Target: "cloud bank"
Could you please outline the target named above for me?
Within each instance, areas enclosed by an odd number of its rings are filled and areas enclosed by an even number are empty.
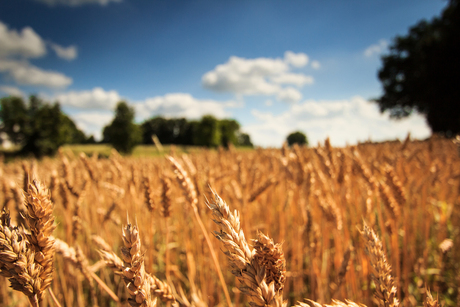
[[[72,107],[79,109],[86,109],[113,110],[118,102],[122,100],[122,99],[118,92],[113,90],[107,91],[99,87],[96,87],[91,90],[77,91],[71,91],[64,93],[56,95],[53,99],[59,101],[62,106]]]
[[[324,101],[307,100],[301,103],[291,105],[288,110],[280,114],[275,114],[253,109],[252,114],[257,123],[244,126],[243,129],[250,134],[254,143],[263,146],[279,146],[286,138],[288,134],[296,130],[300,130],[307,134],[310,144],[313,145],[329,136],[334,146],[343,146],[347,143],[354,143],[359,140],[363,141],[370,138],[374,141],[399,138],[404,138],[409,130],[414,138],[424,138],[430,136],[430,131],[426,124],[424,117],[420,115],[414,115],[409,118],[398,121],[389,120],[388,114],[380,114],[376,105],[359,96],[356,96],[346,100]]]
[[[72,91],[58,94],[52,97],[44,97],[48,100],[57,101],[65,108],[71,108],[73,112],[68,112],[69,116],[74,120],[79,128],[89,134],[93,134],[97,139],[101,139],[101,132],[104,126],[108,124],[114,116],[113,111],[117,103],[125,99],[115,90],[107,91],[97,86],[91,90],[77,91]],[[218,118],[222,118],[231,116],[229,110],[239,106],[238,102],[232,101],[226,101],[222,102],[208,99],[198,99],[187,93],[172,93],[162,96],[150,97],[143,100],[131,103],[131,106],[135,108],[136,118],[139,122],[157,115],[169,118],[185,117],[189,119],[198,119],[205,115],[210,114]]]
[[[0,59],[0,73],[6,73],[7,78],[20,85],[25,85],[42,86],[50,88],[61,88],[66,87],[72,83],[72,78],[68,77],[61,73],[53,71],[41,69],[25,61],[5,60]]]

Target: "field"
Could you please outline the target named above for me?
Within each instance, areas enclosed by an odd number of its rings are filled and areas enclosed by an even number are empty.
[[[288,306],[317,303],[338,305],[345,300],[369,306],[457,306],[460,299],[460,160],[457,145],[451,140],[432,136],[430,140],[360,144],[354,147],[332,148],[327,140],[322,146],[248,150],[182,150],[167,147],[168,155],[152,153],[123,157],[107,148],[99,154],[78,154],[79,149],[64,148],[56,158],[0,163],[0,204],[4,209],[0,234],[0,274],[9,278],[0,276],[0,306],[28,306],[36,304],[33,298],[42,299],[39,306],[154,306],[149,297],[157,297],[156,305],[165,306],[247,306],[283,306],[283,299]],[[55,208],[31,214],[38,201],[47,205],[46,185]],[[8,279],[13,279],[16,291],[10,289]],[[19,261],[22,252],[24,256],[29,266]],[[16,243],[4,239],[16,235]],[[40,240],[46,242],[47,247],[40,246]]]

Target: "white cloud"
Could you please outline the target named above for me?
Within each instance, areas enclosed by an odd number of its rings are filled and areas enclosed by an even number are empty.
[[[19,88],[11,86],[0,86],[0,92],[2,92],[10,96],[23,97],[25,97],[25,93],[20,90]]]
[[[155,115],[159,115],[167,117],[175,117],[198,118],[206,114],[210,114],[218,118],[222,118],[230,115],[225,109],[237,107],[240,105],[234,101],[220,102],[212,100],[201,100],[195,98],[189,94],[183,93],[171,93],[163,96],[157,96],[152,98],[148,98],[142,101],[135,103],[134,106],[136,109],[136,114],[138,118],[143,119],[148,118]]]
[[[287,51],[285,60],[278,58],[274,59],[270,58],[265,58],[247,59],[234,56],[230,57],[227,63],[223,64],[217,65],[215,69],[204,74],[202,78],[202,83],[204,87],[218,92],[227,92],[232,93],[238,96],[250,95],[275,96],[283,98],[287,95],[292,96],[293,90],[282,86],[293,85],[300,87],[314,82],[313,78],[300,73],[292,73],[290,64],[298,66],[304,65],[308,60],[304,54],[295,54]],[[296,92],[297,97],[299,92]]]
[[[367,57],[371,57],[376,54],[380,54],[387,49],[388,45],[388,43],[386,40],[382,39],[376,44],[372,45],[365,49],[364,54]]]
[[[300,130],[306,133],[310,143],[313,145],[329,136],[333,145],[340,146],[366,140],[370,138],[377,141],[398,138],[403,139],[410,130],[412,136],[416,138],[424,138],[430,135],[430,130],[426,124],[424,117],[420,115],[414,115],[409,118],[398,121],[390,120],[388,114],[380,114],[376,104],[371,103],[359,96],[344,100],[328,101],[318,101],[310,100],[290,106],[288,110],[280,114],[275,114],[253,110],[252,114],[258,122],[250,125],[244,126],[243,129],[250,134],[254,143],[263,146],[280,146],[290,132]]]
[[[307,65],[309,61],[309,60],[308,56],[304,53],[294,53],[291,51],[286,51],[284,55],[284,61],[289,64],[297,68],[303,67]]]
[[[26,61],[4,60],[0,60],[0,73],[5,73],[13,80],[17,83],[23,85],[27,85],[42,86],[52,88],[60,88],[68,86],[72,83],[72,78],[68,77],[63,74],[54,71],[44,70],[32,65]]]
[[[272,82],[279,84],[291,84],[300,87],[307,85],[313,84],[314,80],[311,76],[307,76],[302,74],[294,73],[284,73],[272,77],[270,78]]]
[[[85,132],[88,135],[94,135],[95,139],[100,141],[102,138],[102,133],[103,127],[107,125],[112,121],[114,116],[113,112],[106,112],[94,111],[92,112],[82,112],[74,114],[69,115],[75,122],[78,128]]]
[[[19,32],[15,30],[9,30],[7,26],[0,21],[0,57],[16,56],[20,56],[28,58],[33,58],[40,57],[46,54],[46,45],[42,39],[32,28],[28,27],[23,28],[22,31]]]
[[[0,73],[5,74],[6,78],[11,80],[20,85],[25,85],[42,86],[50,88],[62,88],[72,84],[72,78],[68,77],[61,73],[53,71],[41,69],[29,63],[28,59],[33,58],[37,58],[45,56],[47,52],[46,45],[43,39],[30,27],[24,27],[21,31],[11,30],[5,24],[0,21]],[[76,57],[76,47],[72,46],[65,48],[51,42],[50,45],[60,57],[70,60]]]
[[[299,101],[302,99],[302,95],[297,89],[290,87],[283,89],[278,93],[277,98],[280,101],[290,103],[294,103]]]
[[[54,43],[50,43],[51,48],[56,52],[57,56],[63,59],[68,60],[73,60],[78,57],[76,56],[78,55],[76,46],[72,45],[68,47],[63,47],[59,45]]]
[[[313,69],[317,70],[321,68],[321,66],[320,62],[315,60],[316,61],[312,61],[311,65]]]
[[[96,4],[103,5],[103,6],[108,4],[111,2],[120,2],[123,0],[36,0],[36,1],[44,3],[51,6],[59,5],[68,6],[78,6],[88,4]]]
[[[113,110],[118,102],[122,100],[122,99],[118,92],[113,90],[107,91],[99,87],[96,87],[91,90],[79,91],[71,91],[54,96],[53,100],[59,101],[61,105],[66,106],[77,108],[86,109],[92,109]]]

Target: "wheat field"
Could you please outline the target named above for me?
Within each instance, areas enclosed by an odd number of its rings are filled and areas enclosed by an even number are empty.
[[[0,163],[0,204],[3,208],[0,229],[0,306],[234,306],[387,306],[459,306],[460,298],[460,160],[457,145],[452,140],[434,137],[424,141],[411,141],[409,137],[404,142],[364,143],[343,148],[332,147],[328,140],[314,148],[299,147],[242,151],[235,149],[201,150],[188,154],[176,153],[174,147],[165,157],[124,157],[113,151],[109,157],[78,155],[64,150],[55,158]]]

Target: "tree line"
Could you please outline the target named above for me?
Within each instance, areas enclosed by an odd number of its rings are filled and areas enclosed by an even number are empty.
[[[134,122],[135,114],[133,108],[123,101],[117,104],[114,118],[111,123],[103,128],[103,138],[101,143],[111,144],[117,150],[124,153],[130,153],[137,144],[152,144],[154,134],[162,144],[169,144],[214,147],[222,146],[227,147],[231,144],[235,146],[253,146],[249,135],[240,131],[240,125],[235,119],[224,119],[220,120],[210,115],[203,116],[200,120],[188,120],[184,118],[166,118],[159,116],[148,119],[139,125]],[[38,157],[55,154],[59,147],[65,144],[80,144],[95,143],[94,137],[85,135],[76,125],[69,116],[63,113],[58,102],[52,104],[46,102],[35,96],[30,96],[27,104],[21,97],[11,97],[0,98],[0,132],[8,137],[9,141],[20,147],[19,154],[28,155],[32,154]]]

